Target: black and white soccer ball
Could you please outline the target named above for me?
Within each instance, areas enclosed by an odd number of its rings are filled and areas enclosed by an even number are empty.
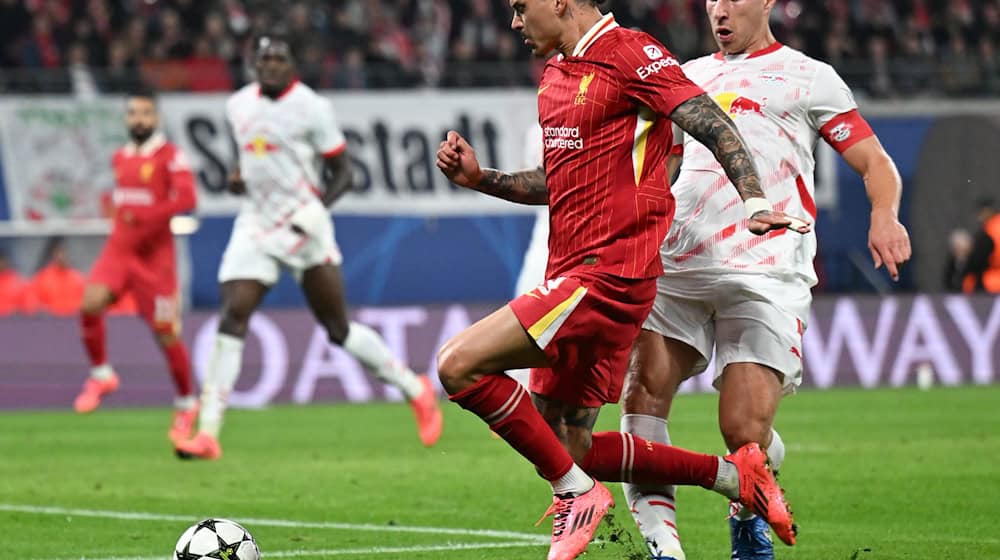
[[[218,518],[208,518],[188,528],[180,537],[175,547],[173,560],[260,560],[260,553],[256,542],[250,533],[241,525],[231,520]]]

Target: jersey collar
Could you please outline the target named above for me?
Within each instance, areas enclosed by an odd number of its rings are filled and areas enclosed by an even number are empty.
[[[609,12],[605,15],[593,26],[588,30],[578,42],[573,51],[571,56],[578,57],[584,55],[587,49],[601,36],[611,30],[619,26],[615,20],[613,14]]]
[[[770,54],[777,51],[783,47],[782,43],[777,41],[768,46],[748,54],[744,53],[733,55],[724,55],[721,50],[715,53],[714,57],[719,60],[746,60]]]
[[[291,92],[299,82],[298,78],[293,78],[283,91],[274,99],[275,102],[281,99]],[[263,94],[261,92],[259,82],[257,85],[257,97],[263,97]]]
[[[162,147],[166,142],[166,137],[160,132],[154,132],[143,144],[139,145],[132,141],[127,143],[124,150],[127,156],[133,156],[138,154],[144,157],[150,156]]]

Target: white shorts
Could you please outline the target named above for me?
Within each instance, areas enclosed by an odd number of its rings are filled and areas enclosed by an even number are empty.
[[[732,363],[749,362],[767,366],[782,373],[785,393],[793,392],[802,380],[802,335],[807,325],[811,300],[810,286],[804,281],[797,279],[785,281],[762,275],[740,274],[725,274],[720,276],[666,275],[659,277],[656,301],[642,328],[690,345],[702,356],[689,374],[693,376],[706,370],[715,350],[715,382],[716,387],[726,366]]]
[[[282,267],[288,268],[298,281],[304,271],[316,266],[328,264],[339,266],[342,262],[342,256],[335,239],[333,222],[325,208],[318,204],[308,204],[301,208],[282,226],[266,230],[261,227],[258,218],[249,212],[241,212],[237,217],[218,272],[218,281],[222,283],[233,280],[256,280],[270,287],[278,281]],[[293,225],[298,227],[302,234],[294,230]]]

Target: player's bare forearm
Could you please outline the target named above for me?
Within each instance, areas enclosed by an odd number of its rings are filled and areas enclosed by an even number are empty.
[[[482,178],[473,188],[478,191],[500,198],[514,202],[532,205],[546,205],[548,201],[548,194],[545,171],[541,166],[537,168],[510,173],[488,168],[482,169]]]
[[[743,200],[750,198],[765,198],[760,178],[749,150],[736,127],[726,113],[706,94],[701,94],[679,105],[670,116],[671,120],[710,150],[721,165]]]
[[[859,142],[845,151],[843,155],[846,162],[862,176],[873,212],[889,212],[894,216],[898,215],[902,189],[902,182],[895,164],[875,136]]]
[[[322,202],[328,207],[353,188],[353,174],[349,159],[345,152],[338,155],[327,159],[324,161],[324,191],[322,197]]]

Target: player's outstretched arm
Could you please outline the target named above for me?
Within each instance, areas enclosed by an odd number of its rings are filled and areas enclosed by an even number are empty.
[[[439,147],[436,165],[455,184],[507,200],[524,204],[543,205],[548,204],[548,193],[545,181],[545,172],[542,167],[510,173],[488,168],[481,168],[474,151],[467,141],[456,132],[450,131]]]
[[[342,152],[339,154],[325,159],[323,169],[324,191],[322,197],[322,202],[328,207],[353,188],[353,172],[351,167],[350,160],[346,152]]]
[[[895,165],[875,135],[858,142],[844,151],[843,156],[846,162],[863,177],[868,197],[872,207],[868,244],[876,269],[884,264],[893,280],[898,280],[899,276],[898,267],[911,258],[911,249],[909,237],[906,228],[897,220],[902,188],[902,183]]]
[[[773,229],[788,228],[803,233],[809,232],[810,226],[805,221],[789,217],[780,212],[772,211],[762,189],[760,178],[750,152],[733,122],[707,94],[700,94],[679,105],[670,115],[671,120],[710,150],[722,166],[731,182],[747,205],[750,218],[749,229],[756,234],[763,234]]]

